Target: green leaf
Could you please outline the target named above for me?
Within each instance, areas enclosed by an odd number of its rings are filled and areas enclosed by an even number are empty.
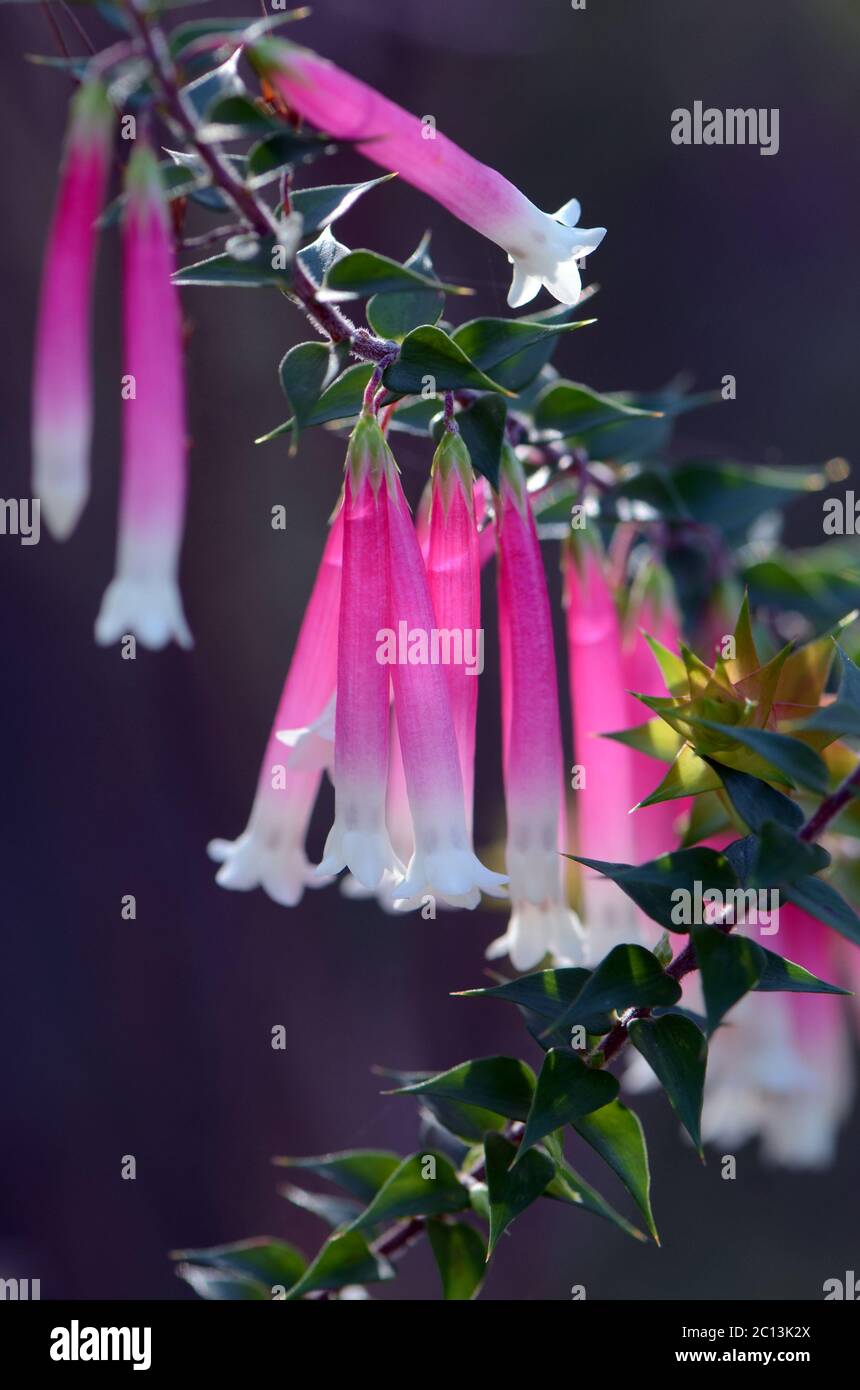
[[[680,749],[674,761],[659,786],[639,803],[638,809],[670,800],[695,796],[705,792],[719,790],[721,785],[719,776],[686,742]]]
[[[797,739],[786,734],[760,729],[721,724],[711,720],[690,717],[688,723],[720,734],[747,747],[788,778],[791,783],[802,786],[822,795],[828,791],[828,774],[826,764],[817,752]],[[713,753],[712,761],[720,762],[720,753]]]
[[[508,369],[503,379],[501,373],[493,378],[511,390],[518,391],[536,376],[547,359],[558,336],[584,326],[584,322],[541,322],[536,319],[511,319],[486,317],[472,320],[458,327],[452,335],[454,341],[469,359],[484,371],[492,373],[495,368],[507,363]],[[536,356],[531,352],[535,348],[541,349]]]
[[[379,293],[398,292],[418,287],[436,292],[443,291],[456,295],[470,294],[469,290],[458,286],[443,284],[435,276],[427,276],[415,269],[411,269],[390,258],[365,249],[360,249],[351,252],[332,269],[327,276],[325,288],[335,297],[355,298]]]
[[[274,238],[256,240],[250,236],[246,243],[252,253],[242,259],[226,252],[179,269],[172,277],[174,283],[183,286],[208,286],[250,288],[270,287],[289,288],[290,278],[288,269],[275,268],[272,255],[275,245]]]
[[[660,761],[673,762],[683,743],[681,736],[660,718],[656,717],[640,725],[614,732],[602,734],[601,736],[623,744]]]
[[[366,313],[369,324],[379,336],[399,342],[413,329],[423,324],[435,325],[443,312],[446,297],[442,291],[411,289],[401,293],[388,293],[375,295],[367,302]],[[429,233],[422,240],[416,250],[405,263],[405,269],[414,270],[428,280],[437,281],[429,251]]]
[[[766,821],[777,821],[789,830],[797,830],[804,822],[804,813],[797,803],[765,782],[749,774],[706,759],[719,775],[725,790],[735,810],[752,832],[758,833]]]
[[[216,1269],[185,1264],[179,1264],[175,1273],[188,1284],[199,1297],[212,1301],[271,1301],[271,1292],[258,1281]]]
[[[323,393],[304,421],[306,427],[334,421],[348,420],[360,413],[364,392],[373,370],[372,364],[359,363],[346,369]],[[292,418],[254,441],[258,444],[268,442],[292,431],[295,422]]]
[[[473,468],[488,479],[494,489],[498,489],[501,453],[505,435],[507,408],[505,400],[497,394],[482,394],[467,407],[457,413],[457,423],[469,453]]]
[[[482,1284],[486,1269],[486,1254],[483,1240],[476,1230],[465,1222],[445,1222],[432,1218],[427,1224],[427,1233],[442,1283],[443,1299],[447,1301],[467,1301],[476,1297]]]
[[[762,825],[755,859],[748,879],[749,887],[766,889],[794,882],[828,867],[831,861],[829,853],[817,844],[804,842],[778,822],[768,821]]]
[[[308,1191],[293,1184],[285,1183],[278,1187],[277,1193],[293,1205],[314,1215],[334,1229],[350,1225],[360,1213],[361,1207],[359,1203],[351,1199],[329,1194],[322,1194]]]
[[[388,1260],[374,1253],[361,1233],[351,1230],[332,1235],[302,1277],[286,1294],[286,1301],[293,1301],[313,1291],[327,1289],[338,1289],[350,1284],[364,1284],[392,1279],[395,1272]]]
[[[646,1235],[619,1213],[593,1188],[588,1184],[565,1161],[557,1161],[555,1177],[545,1190],[546,1197],[579,1207],[610,1221],[625,1233],[642,1242],[647,1240]]]
[[[277,1157],[273,1161],[276,1166],[307,1171],[332,1182],[362,1201],[370,1201],[399,1165],[401,1161],[398,1155],[387,1151],[365,1150],[356,1149],[307,1158]]]
[[[452,1165],[444,1155],[431,1151],[412,1155],[405,1159],[389,1177],[366,1209],[353,1223],[350,1229],[357,1230],[387,1222],[415,1216],[433,1216],[460,1211],[469,1207],[468,1193],[459,1181]],[[434,1177],[424,1176],[432,1168],[436,1169]]]
[[[315,132],[290,130],[281,127],[274,134],[270,134],[253,145],[248,154],[246,174],[249,187],[256,190],[276,180],[284,170],[315,157],[331,146],[330,138]]]
[[[669,1101],[700,1154],[702,1150],[701,1137],[701,1114],[707,1062],[707,1041],[700,1029],[686,1017],[667,1014],[655,1019],[635,1019],[627,1029],[630,1040],[652,1069],[665,1090]]]
[[[246,94],[231,94],[217,99],[208,112],[206,124],[199,129],[198,138],[205,143],[212,142],[226,142],[280,130],[281,126]]]
[[[548,1134],[562,1126],[609,1104],[617,1095],[619,1087],[617,1079],[609,1073],[591,1067],[573,1052],[553,1048],[545,1056],[515,1163],[519,1165],[528,1151]]]
[[[488,1260],[502,1234],[515,1218],[519,1215],[539,1197],[555,1175],[555,1164],[546,1154],[536,1149],[530,1151],[521,1162],[513,1166],[513,1160],[516,1156],[516,1147],[500,1134],[489,1134],[485,1141],[486,1169],[490,1216]]]
[[[394,1090],[391,1094],[441,1097],[487,1109],[507,1118],[526,1121],[530,1108],[535,1086],[534,1072],[523,1062],[503,1055],[467,1061],[449,1070],[417,1083]]]
[[[565,967],[537,972],[495,986],[459,992],[461,997],[477,996],[500,999],[515,1004],[528,1015],[537,1019],[555,1020],[561,1017],[572,1002],[576,999],[593,972],[580,967]],[[611,1022],[608,1012],[604,1011],[582,1021],[587,1032],[603,1034],[609,1030]]]
[[[761,947],[765,960],[764,970],[755,988],[757,991],[766,992],[778,991],[787,992],[847,995],[852,992],[826,982],[808,972],[805,968]]]
[[[706,1008],[708,1032],[713,1033],[726,1013],[748,992],[755,989],[764,971],[765,962],[762,948],[747,938],[723,932],[712,926],[693,927],[693,943],[702,979],[702,987]]]
[[[738,886],[736,876],[724,854],[705,846],[673,851],[640,866],[571,857],[609,878],[651,918],[670,931],[685,931],[689,928],[677,923],[677,900],[673,896],[680,890],[692,895],[700,883],[702,892],[713,888],[725,892]]]
[[[293,411],[294,432],[291,451],[295,452],[299,431],[309,419],[328,381],[337,371],[339,360],[337,353],[332,350],[330,345],[318,340],[296,345],[287,352],[279,365],[279,375],[282,388]]]
[[[841,668],[840,683],[836,700],[818,709],[802,727],[804,731],[811,730],[821,730],[841,736],[860,737],[860,670],[837,642],[836,649]]]
[[[665,973],[659,962],[652,953],[641,946],[633,944],[622,944],[612,949],[592,973],[577,997],[557,1021],[556,1027],[575,1022],[585,1024],[586,1020],[612,1009],[625,1009],[633,1007],[664,1007],[676,1003],[681,994],[680,985]]]
[[[218,101],[228,96],[244,94],[245,87],[237,71],[240,54],[238,50],[220,65],[190,83],[183,88],[180,95],[182,100],[190,105],[198,118],[206,117],[208,110]]]
[[[474,365],[451,338],[439,328],[429,325],[414,329],[404,338],[398,359],[385,368],[383,382],[389,390],[404,394],[420,394],[427,384],[427,378],[431,379],[431,389],[437,393],[449,390],[470,388],[511,394],[488,377]]]
[[[819,878],[811,877],[786,886],[782,891],[783,896],[812,916],[830,926],[855,944],[860,945],[860,918],[854,910],[831,884]]]
[[[565,381],[557,381],[548,386],[540,395],[535,405],[534,420],[537,429],[565,436],[584,437],[599,427],[625,418],[646,417],[654,419],[654,411],[641,409],[627,405],[614,396],[600,394],[581,384]]]
[[[393,173],[362,182],[322,186],[290,190],[290,209],[301,214],[305,234],[328,227],[350,210],[363,195],[371,189],[387,182],[397,176]]]
[[[261,1237],[213,1247],[172,1252],[170,1258],[198,1266],[211,1267],[224,1273],[254,1280],[264,1287],[268,1297],[274,1285],[291,1286],[301,1277],[307,1265],[305,1258],[295,1247],[270,1237]]]
[[[636,1202],[645,1220],[647,1229],[658,1245],[659,1241],[650,1202],[650,1173],[644,1133],[638,1117],[617,1099],[601,1109],[575,1122],[573,1128],[608,1164],[621,1180]]]

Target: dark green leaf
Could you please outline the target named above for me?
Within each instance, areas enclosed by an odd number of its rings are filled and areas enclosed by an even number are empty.
[[[765,958],[764,970],[755,987],[757,991],[768,992],[776,991],[806,993],[819,993],[845,995],[851,992],[823,981],[810,973],[803,967],[777,955],[762,947],[762,952]]]
[[[365,1150],[351,1150],[302,1159],[280,1157],[273,1160],[276,1166],[311,1172],[334,1183],[362,1201],[369,1201],[397,1168],[401,1161],[398,1155],[387,1151]]]
[[[217,67],[184,87],[181,96],[185,103],[189,104],[198,118],[204,118],[208,111],[216,102],[230,95],[238,95],[244,93],[244,85],[237,71],[240,54],[238,51]]]
[[[701,1154],[701,1115],[707,1060],[707,1041],[700,1029],[686,1017],[667,1014],[655,1019],[633,1020],[628,1029],[628,1036],[654,1072],[665,1090],[670,1102],[697,1149]]]
[[[326,289],[339,297],[361,297],[378,293],[399,292],[416,287],[455,294],[468,294],[468,290],[456,286],[443,284],[435,276],[427,276],[414,269],[408,269],[403,265],[387,257],[368,250],[354,250],[329,272],[326,283]]]
[[[318,1217],[331,1227],[336,1229],[351,1224],[362,1210],[360,1204],[354,1200],[333,1195],[310,1192],[293,1184],[286,1183],[277,1188],[278,1193],[293,1205]]]
[[[509,1057],[495,1056],[470,1061],[422,1081],[396,1090],[392,1094],[440,1097],[480,1107],[512,1119],[525,1121],[529,1112],[535,1085],[534,1072],[523,1062]]]
[[[555,1165],[547,1155],[536,1149],[529,1152],[521,1163],[512,1166],[516,1153],[516,1147],[500,1134],[490,1134],[485,1141],[486,1169],[490,1216],[488,1258],[492,1253],[501,1235],[515,1218],[519,1215],[539,1197],[555,1175]]]
[[[338,358],[329,345],[318,340],[293,346],[280,362],[279,373],[281,385],[293,411],[294,433],[293,451],[297,442],[299,431],[309,419],[330,377],[337,371]]]
[[[768,730],[721,724],[711,720],[690,717],[688,723],[724,735],[729,741],[736,741],[756,753],[795,784],[802,786],[823,795],[828,790],[828,775],[826,763],[815,750],[789,735]],[[719,753],[711,754],[711,766],[719,762]],[[722,766],[717,769],[722,778]]]
[[[784,887],[783,896],[812,916],[830,926],[855,944],[860,945],[860,918],[849,904],[831,884],[817,877],[812,877]]]
[[[831,861],[829,853],[817,844],[804,842],[778,822],[768,821],[762,825],[758,842],[758,849],[748,880],[750,887],[767,889],[794,882],[828,867]]]
[[[653,411],[639,409],[625,404],[617,397],[600,394],[581,384],[557,380],[542,392],[535,405],[534,419],[537,429],[565,436],[583,437],[598,427],[624,418],[645,416],[653,418]]]
[[[244,242],[251,254],[239,258],[226,252],[179,269],[173,276],[174,283],[185,286],[207,286],[251,288],[268,287],[288,288],[290,283],[290,273],[288,269],[276,268],[272,254],[276,249],[274,239],[258,240],[250,237]]]
[[[484,371],[494,375],[494,380],[513,391],[518,391],[534,378],[548,359],[557,336],[585,326],[585,322],[542,322],[536,319],[478,318],[459,326],[452,335],[454,341],[469,359]],[[497,375],[493,370],[498,367],[502,368]]]
[[[587,1020],[613,1009],[668,1006],[677,1002],[682,993],[679,984],[667,975],[654,955],[643,947],[635,944],[622,944],[612,949],[592,973],[576,998],[556,1022],[557,1028],[577,1022],[585,1025]]]
[[[528,1150],[555,1130],[609,1104],[617,1095],[619,1087],[617,1079],[609,1073],[588,1066],[584,1060],[572,1052],[554,1048],[546,1054],[540,1074],[515,1163],[520,1164]]]
[[[303,1276],[286,1294],[286,1301],[295,1300],[312,1291],[323,1289],[338,1289],[350,1284],[363,1284],[388,1280],[394,1277],[394,1270],[387,1260],[373,1252],[362,1234],[356,1230],[332,1235]]]
[[[640,1241],[647,1241],[646,1235],[619,1213],[594,1189],[588,1184],[565,1161],[557,1161],[555,1177],[546,1189],[544,1195],[552,1199],[580,1207],[611,1222],[627,1234]]]
[[[269,1237],[260,1237],[214,1247],[173,1252],[171,1258],[198,1266],[212,1267],[224,1273],[254,1280],[261,1284],[270,1297],[273,1285],[289,1287],[302,1276],[307,1264],[303,1255],[293,1246]]]
[[[441,291],[410,289],[401,293],[376,294],[368,301],[366,313],[369,324],[379,336],[400,342],[410,331],[423,324],[435,325],[443,312],[446,295]],[[430,235],[426,235],[410,258],[405,263],[405,268],[417,272],[428,280],[437,281],[429,251]]]
[[[752,832],[759,832],[765,821],[777,821],[790,830],[796,830],[802,825],[804,818],[803,811],[797,803],[765,782],[744,772],[704,759],[719,775],[726,792],[736,811]]]
[[[841,669],[840,683],[836,700],[818,709],[804,725],[803,730],[821,730],[833,733],[840,737],[860,737],[860,670],[837,642],[836,649]]]
[[[579,995],[593,972],[580,967],[566,967],[533,973],[496,986],[460,992],[462,997],[477,996],[500,999],[515,1004],[528,1013],[540,1019],[553,1020],[561,1017],[567,1008]],[[609,1014],[605,1011],[583,1021],[588,1033],[606,1033],[611,1025]]]
[[[609,1165],[625,1185],[642,1213],[648,1230],[655,1242],[659,1242],[650,1202],[650,1173],[644,1133],[638,1117],[617,1099],[601,1109],[575,1122],[573,1128]]]
[[[681,891],[693,895],[698,884],[702,891],[713,889],[724,892],[736,886],[736,877],[724,854],[708,847],[698,846],[693,848],[675,851],[639,866],[586,859],[575,856],[569,856],[610,878],[651,918],[670,931],[686,931],[688,927],[678,922],[677,893]],[[655,1001],[665,1003],[673,1000]]]
[[[247,94],[234,94],[218,98],[209,111],[206,125],[200,128],[197,137],[205,143],[227,141],[255,136],[281,128],[279,124],[263,110]]]
[[[271,1301],[271,1291],[258,1281],[216,1269],[185,1264],[179,1264],[176,1270],[177,1275],[189,1284],[198,1297],[212,1301]]]
[[[465,1222],[447,1222],[433,1219],[428,1222],[427,1233],[442,1283],[443,1299],[447,1301],[467,1301],[477,1296],[484,1278],[486,1267],[486,1254],[483,1240],[476,1230]]]
[[[470,456],[473,468],[489,480],[494,489],[498,489],[501,452],[504,440],[507,415],[507,406],[505,400],[497,394],[483,394],[457,414],[457,422]]]
[[[249,151],[247,165],[247,175],[249,186],[253,189],[263,187],[277,178],[287,168],[315,157],[330,147],[330,139],[314,132],[302,132],[281,128],[275,132],[258,141]]]
[[[713,1033],[726,1013],[749,991],[755,989],[764,971],[765,961],[762,948],[747,938],[723,932],[712,926],[702,926],[693,928],[694,947],[701,974],[709,1034]]]
[[[290,190],[290,208],[302,216],[305,234],[328,227],[350,210],[365,192],[394,178],[395,174],[387,174],[380,177],[358,183],[323,186]]]
[[[476,367],[449,336],[439,328],[430,325],[416,328],[404,338],[398,359],[387,367],[383,376],[383,382],[389,390],[404,394],[421,394],[428,389],[434,392],[470,388],[508,393]]]
[[[351,1229],[356,1230],[413,1216],[438,1215],[455,1212],[469,1207],[468,1193],[459,1181],[453,1167],[446,1157],[439,1153],[415,1153],[404,1160],[389,1177],[366,1209],[353,1224]],[[424,1175],[434,1172],[434,1177]]]
[[[372,364],[359,363],[346,369],[323,393],[304,422],[307,427],[337,420],[348,420],[360,413],[364,392],[373,370]],[[292,418],[255,441],[259,444],[272,440],[292,431],[294,422]]]

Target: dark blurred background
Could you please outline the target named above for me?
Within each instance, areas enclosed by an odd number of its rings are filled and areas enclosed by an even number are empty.
[[[168,1263],[167,1250],[270,1232],[313,1250],[323,1236],[317,1222],[279,1199],[269,1157],[357,1146],[416,1147],[415,1109],[406,1100],[382,1097],[372,1064],[439,1069],[470,1056],[532,1049],[513,1010],[448,997],[448,990],[482,983],[483,951],[504,920],[485,912],[396,921],[327,889],[287,912],[263,897],[217,890],[204,844],[244,828],[263,745],[339,484],[343,443],[317,430],[292,460],[281,443],[255,448],[253,438],[286,417],[275,369],[288,346],[312,335],[276,293],[188,290],[191,492],[182,584],[196,647],[121,661],[118,648],[96,649],[91,628],[113,564],[120,400],[118,244],[108,233],[101,248],[96,326],[98,392],[93,497],[71,542],[27,547],[1,537],[3,648],[3,908],[0,1275],[41,1278],[43,1297],[191,1298]],[[320,0],[298,36],[441,127],[551,210],[576,193],[585,223],[610,229],[588,270],[601,284],[596,325],[565,340],[556,360],[564,373],[601,389],[658,387],[684,368],[704,390],[735,374],[738,399],[682,424],[682,444],[747,460],[807,463],[848,454],[856,442],[857,286],[858,91],[859,11],[852,0],[591,0],[582,12],[562,0],[406,0],[376,7]],[[722,1182],[716,1153],[702,1170],[660,1096],[637,1103],[650,1138],[661,1249],[640,1248],[598,1220],[546,1202],[520,1221],[493,1263],[485,1298],[565,1300],[576,1283],[592,1298],[812,1298],[860,1258],[856,1186],[860,1125],[853,1119],[827,1178],[768,1172],[744,1149],[736,1182]],[[24,62],[23,53],[53,51],[40,6],[4,7],[0,109],[6,164],[3,237],[5,496],[29,496],[28,372],[41,253],[52,202],[68,85],[62,74]],[[475,287],[477,312],[503,311],[509,276],[504,254],[396,180],[365,200],[338,225],[340,239],[405,258],[428,227],[440,275]],[[694,103],[780,108],[780,153],[771,158],[749,148],[678,148],[669,141],[671,110]],[[495,666],[490,658],[482,696],[478,823],[487,839],[500,831]],[[435,1297],[431,1255],[419,1247],[380,1298]],[[371,167],[343,153],[311,172],[311,182],[367,177]],[[398,450],[413,495],[428,467],[428,450],[413,440]],[[794,539],[821,540],[818,498],[794,511]],[[587,1153],[576,1164],[627,1211],[626,1195]],[[287,505],[288,531],[270,529],[273,504]],[[121,897],[137,896],[137,921],[121,920]],[[120,1179],[124,1154],[137,1156],[137,1181]],[[287,1051],[270,1048],[273,1025],[286,1026]],[[218,0],[223,15],[241,14],[243,1]],[[111,33],[90,15],[84,21],[101,41]],[[315,844],[325,828],[328,800],[315,821]]]

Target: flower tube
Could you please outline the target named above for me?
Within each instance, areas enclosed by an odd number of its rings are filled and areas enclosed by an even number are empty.
[[[553,215],[542,212],[502,175],[473,158],[426,121],[415,117],[373,89],[310,50],[274,37],[252,45],[248,51],[252,63],[296,113],[335,138],[351,141],[366,158],[398,174],[504,250],[515,268],[507,302],[513,307],[523,306],[537,295],[542,284],[562,303],[576,305],[582,292],[578,260],[598,247],[606,230],[578,228],[580,204],[573,198]]]
[[[392,454],[380,433],[379,441],[385,455],[385,490],[389,544],[391,638],[398,644],[391,667],[397,723],[414,833],[415,848],[399,892],[403,901],[428,895],[441,897],[456,906],[476,907],[481,891],[497,895],[505,879],[482,866],[474,853],[465,810],[463,780],[446,673],[434,656],[441,639],[420,548]],[[407,650],[401,650],[400,637],[406,638]]]
[[[300,901],[306,886],[323,886],[304,850],[307,828],[319,788],[325,752],[314,765],[306,747],[300,757],[285,751],[282,733],[285,727],[312,726],[331,704],[335,687],[343,537],[343,508],[339,508],[332,523],[265,750],[247,828],[236,841],[212,840],[208,847],[209,856],[220,865],[215,882],[227,889],[247,890],[260,886],[277,903],[292,907]]]
[[[89,496],[92,405],[90,308],[97,238],[96,220],[102,207],[110,160],[114,115],[105,90],[99,82],[83,82],[72,99],[59,190],[45,256],[37,328],[32,397],[33,493],[39,498],[46,523],[57,540],[67,539],[74,528]]]
[[[577,853],[585,858],[631,863],[636,859],[631,811],[634,803],[630,749],[602,735],[628,726],[628,704],[623,677],[621,637],[614,599],[606,578],[603,559],[594,542],[570,538],[564,552],[564,572],[570,691],[573,718],[574,750],[580,785],[576,792]],[[584,912],[589,961],[597,962],[616,944],[639,939],[635,907],[615,883],[583,867]]]
[[[170,280],[175,267],[169,213],[155,153],[139,140],[129,160],[126,173],[126,200],[123,216],[124,331],[123,452],[116,573],[103,598],[95,629],[96,641],[105,646],[131,632],[147,647],[160,649],[173,638],[184,648],[192,645],[178,586],[178,562],[183,530],[186,489],[186,429],[183,372],[182,326],[178,292]]]
[[[582,934],[576,917],[565,902],[564,861],[559,851],[565,848],[563,757],[551,613],[540,546],[520,463],[507,446],[502,457],[498,506],[498,585],[502,691],[503,762],[507,818],[506,859],[513,910],[507,932],[486,950],[490,960],[508,953],[516,970],[531,970],[550,951],[559,963],[577,963],[582,957]]]
[[[386,874],[402,870],[389,838],[385,815],[389,738],[390,677],[387,667],[378,658],[379,633],[388,625],[390,602],[388,559],[388,514],[385,491],[387,447],[375,418],[362,413],[350,438],[346,462],[342,586],[339,618],[334,762],[335,816],[317,872],[321,877],[347,868],[366,889],[376,890]]]

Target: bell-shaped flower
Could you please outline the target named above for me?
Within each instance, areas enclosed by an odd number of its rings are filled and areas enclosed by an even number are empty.
[[[478,161],[436,129],[434,122],[412,115],[373,89],[314,52],[281,39],[267,38],[249,47],[250,61],[296,113],[334,138],[354,142],[359,152],[434,198],[452,214],[504,249],[515,268],[508,303],[513,307],[523,306],[535,297],[543,284],[560,303],[576,305],[581,293],[579,261],[601,244],[606,229],[579,228],[580,204],[573,198],[553,215],[540,211],[518,188],[498,172]]]
[[[756,992],[744,996],[711,1041],[702,1120],[703,1139],[730,1149],[758,1136],[765,1160],[789,1168],[823,1168],[833,1161],[839,1128],[850,1111],[853,1091],[853,1066],[844,999],[821,994]],[[794,905],[784,902],[779,909],[777,934],[765,936],[761,943],[826,980],[834,981],[837,956],[833,931]],[[757,940],[755,926],[747,926],[743,931]]]
[[[474,853],[465,807],[463,778],[445,665],[439,659],[445,634],[439,629],[420,546],[391,451],[379,435],[385,454],[385,491],[388,525],[390,590],[390,634],[398,646],[391,669],[397,723],[414,834],[414,850],[398,894],[404,900],[436,895],[457,906],[475,907],[481,891],[497,895],[506,879],[484,867]]]
[[[390,842],[385,813],[389,742],[390,671],[379,657],[380,635],[389,625],[390,593],[388,558],[388,512],[385,475],[389,453],[376,419],[363,412],[353,431],[347,451],[344,502],[343,568],[338,634],[334,764],[335,816],[317,874],[336,874],[346,867],[366,889],[377,890],[385,875],[403,869]]]
[[[600,735],[618,731],[630,724],[622,663],[622,642],[618,615],[599,544],[587,531],[565,542],[564,573],[569,676],[574,740],[574,771],[572,781],[576,794],[576,852],[585,858],[631,863],[636,859],[633,819],[629,814],[636,802],[633,792],[631,751],[626,746]],[[635,907],[615,884],[589,868],[583,868],[584,921],[590,962],[599,961],[615,944],[638,939],[639,929]]]
[[[95,81],[84,81],[72,99],[59,190],[45,254],[37,326],[32,401],[33,493],[40,499],[42,515],[56,540],[69,537],[87,500],[90,483],[90,450],[92,430],[91,297],[97,237],[96,221],[102,208],[111,153],[114,114],[103,85]]]
[[[260,769],[255,797],[246,829],[235,841],[213,840],[208,847],[209,856],[220,865],[215,881],[224,888],[246,890],[260,886],[277,903],[292,907],[301,900],[305,886],[323,886],[304,852],[307,829],[319,788],[326,752],[314,759],[305,744],[300,757],[295,756],[296,744],[283,746],[283,727],[308,728],[324,718],[334,699],[341,583],[343,512],[340,507],[331,525],[324,552],[303,620]]]
[[[178,566],[185,514],[187,445],[184,391],[182,324],[178,292],[171,279],[175,266],[169,211],[155,153],[139,139],[127,165],[122,230],[123,259],[124,365],[122,414],[123,452],[116,571],[102,602],[95,629],[96,640],[105,646],[130,633],[148,647],[159,649],[173,639],[186,648],[192,644],[178,585]]]
[[[502,694],[503,763],[507,819],[506,861],[513,911],[506,934],[492,943],[486,954],[492,959],[508,953],[517,970],[530,970],[549,952],[561,963],[575,963],[582,959],[582,935],[577,918],[566,902],[565,879],[564,768],[552,621],[542,554],[521,465],[508,446],[503,450],[498,505],[498,591]]]

